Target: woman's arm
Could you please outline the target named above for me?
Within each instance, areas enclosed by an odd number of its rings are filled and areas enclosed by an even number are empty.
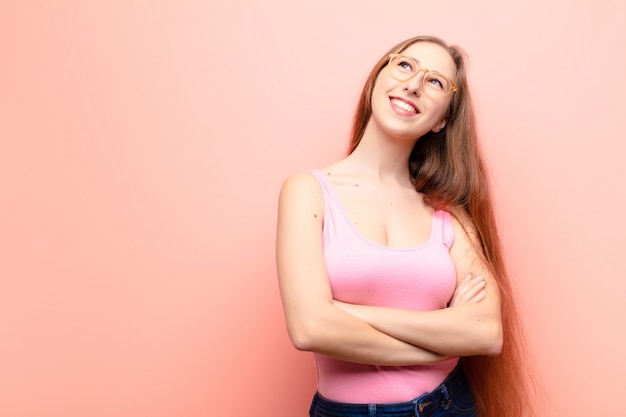
[[[455,235],[455,242],[450,250],[457,272],[457,290],[449,308],[432,311],[413,311],[381,307],[355,305],[336,302],[337,306],[370,324],[375,328],[394,337],[417,346],[440,353],[453,356],[487,355],[496,356],[501,352],[503,333],[501,320],[500,297],[497,284],[477,251],[477,239],[469,222],[465,221],[465,229],[457,220],[453,220]],[[466,278],[471,271],[476,278]]]
[[[276,250],[278,278],[288,332],[294,346],[299,350],[314,351],[347,361],[381,365],[408,365],[434,363],[446,357],[388,335],[334,305],[323,256],[322,241],[322,230],[324,211],[323,195],[318,181],[309,173],[294,174],[286,180],[281,190],[279,202]]]

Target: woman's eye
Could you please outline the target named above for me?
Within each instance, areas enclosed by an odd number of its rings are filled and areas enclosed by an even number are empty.
[[[407,72],[411,72],[413,71],[413,67],[410,62],[406,61],[401,61],[398,63],[398,67]]]
[[[445,81],[439,78],[435,77],[429,77],[427,81],[428,81],[429,84],[438,89],[443,89],[445,84]]]

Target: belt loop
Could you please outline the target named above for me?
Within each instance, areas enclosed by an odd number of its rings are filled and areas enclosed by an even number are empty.
[[[375,417],[376,415],[376,404],[372,404],[374,403],[368,405],[369,411],[369,417]]]
[[[443,396],[443,401],[446,402],[449,400],[449,394],[447,388],[447,387],[445,384],[441,384],[440,389],[441,392]]]
[[[449,393],[445,384],[442,384],[440,390],[443,396],[443,399],[441,404],[444,410],[447,410],[450,406],[451,401],[450,400]]]

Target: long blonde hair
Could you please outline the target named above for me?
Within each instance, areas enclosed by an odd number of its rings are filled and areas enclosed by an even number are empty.
[[[448,110],[446,127],[437,133],[429,132],[418,139],[409,159],[409,171],[416,190],[424,194],[425,202],[435,209],[444,209],[461,218],[470,220],[469,227],[473,227],[480,245],[479,250],[500,288],[504,341],[501,354],[495,357],[480,356],[466,357],[462,359],[476,401],[478,416],[483,417],[521,417],[535,414],[530,406],[532,381],[528,372],[526,347],[512,289],[505,265],[496,223],[486,167],[480,148],[471,98],[467,83],[465,55],[459,47],[449,46],[438,37],[420,36],[405,40],[392,48],[378,61],[367,78],[355,112],[349,149],[349,154],[358,146],[371,115],[371,95],[378,75],[387,64],[389,53],[400,53],[416,42],[427,42],[439,45],[446,49],[456,64],[456,81],[457,87]]]

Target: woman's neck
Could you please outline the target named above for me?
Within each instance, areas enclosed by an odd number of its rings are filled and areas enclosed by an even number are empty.
[[[410,180],[408,166],[409,157],[416,141],[396,140],[387,137],[374,129],[370,123],[366,129],[361,140],[355,150],[346,158],[354,167],[365,175],[375,177],[382,181],[386,182],[391,180],[404,184],[410,184]]]

